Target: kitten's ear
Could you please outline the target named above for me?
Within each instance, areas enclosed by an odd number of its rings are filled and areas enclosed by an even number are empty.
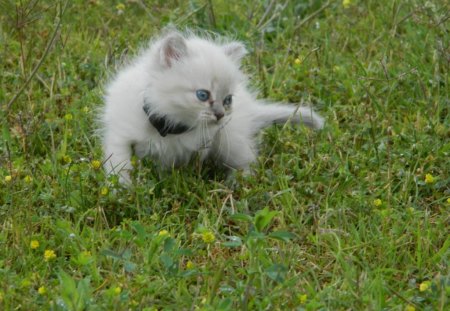
[[[161,64],[165,67],[171,67],[174,63],[182,58],[187,55],[187,47],[184,38],[178,33],[174,32],[167,35],[167,36],[162,39],[162,43],[160,51],[160,60]]]
[[[227,56],[229,56],[232,60],[238,64],[240,64],[241,59],[247,54],[247,51],[245,47],[242,43],[238,42],[231,42],[222,46],[222,48]]]

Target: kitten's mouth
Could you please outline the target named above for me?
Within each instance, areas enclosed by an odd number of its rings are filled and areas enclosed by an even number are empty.
[[[218,125],[222,124],[223,117],[219,119],[218,119],[214,117],[208,119],[205,121],[209,124],[214,125]]]

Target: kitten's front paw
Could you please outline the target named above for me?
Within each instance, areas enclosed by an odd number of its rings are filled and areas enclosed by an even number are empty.
[[[254,175],[254,171],[249,168],[244,168],[246,169],[238,169],[240,170],[234,169],[230,170],[225,181],[225,185],[231,189],[231,190],[235,190],[241,187],[240,179],[242,178],[246,178]]]
[[[236,170],[233,170],[229,172],[225,181],[225,185],[231,190],[235,190],[239,188],[240,186],[240,184],[238,180],[237,179],[237,174]]]

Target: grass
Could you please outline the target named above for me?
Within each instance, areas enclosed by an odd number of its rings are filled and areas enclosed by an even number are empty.
[[[423,1],[355,0],[344,6],[342,1],[205,1],[60,1],[8,0],[0,2],[0,92],[2,137],[0,143],[0,310],[195,310],[444,310],[449,308],[449,171],[450,163],[448,29],[449,7],[446,1]],[[134,54],[154,34],[167,23],[210,30],[245,41],[250,51],[244,66],[263,97],[289,102],[310,101],[327,119],[325,130],[315,133],[302,128],[276,127],[265,130],[255,177],[238,178],[239,187],[229,189],[221,176],[212,175],[209,168],[191,167],[159,177],[149,161],[137,162],[136,187],[124,190],[98,167],[102,157],[98,138],[94,134],[95,111],[102,103],[102,86],[123,58]]]

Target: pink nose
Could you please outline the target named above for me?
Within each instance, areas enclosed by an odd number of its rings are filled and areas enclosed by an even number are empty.
[[[224,113],[222,112],[217,112],[213,115],[215,115],[218,122],[221,118],[225,117],[224,116]]]

